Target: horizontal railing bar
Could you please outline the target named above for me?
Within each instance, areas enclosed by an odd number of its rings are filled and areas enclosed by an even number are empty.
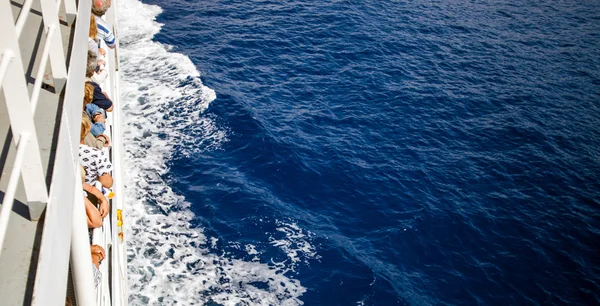
[[[17,39],[18,37],[19,39],[22,32],[28,16],[32,6],[33,0],[26,0],[23,5],[22,7],[15,26],[17,35]]]
[[[9,220],[14,202],[15,195],[20,176],[23,161],[26,148],[30,135],[28,132],[23,132],[19,137],[15,159],[2,205],[2,208],[0,214],[0,254],[1,254]]]
[[[32,110],[34,114],[36,109],[43,80],[44,71],[45,71],[48,59],[49,58],[50,46],[52,42],[52,38],[55,32],[56,28],[55,24],[48,25],[47,35],[43,51],[41,58],[40,67],[39,65],[38,70],[33,88],[33,92],[31,98],[31,104]]]
[[[3,86],[3,82],[7,72],[10,63],[14,56],[12,51],[8,49],[6,49],[3,54],[2,56],[2,60],[0,62],[0,90]]]

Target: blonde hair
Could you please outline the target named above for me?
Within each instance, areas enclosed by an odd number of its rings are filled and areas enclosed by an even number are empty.
[[[82,114],[82,121],[81,128],[80,141],[83,141],[86,135],[90,132],[91,128],[92,125],[88,115],[84,112]]]
[[[91,14],[90,20],[90,24],[89,37],[95,40],[97,36],[97,25],[94,14]]]
[[[84,96],[83,100],[84,102],[84,106],[92,102],[93,100],[94,90],[94,86],[89,83],[86,82],[85,85],[84,92]]]
[[[84,167],[80,164],[80,172],[81,176],[82,184],[86,182],[85,181],[86,171]]]

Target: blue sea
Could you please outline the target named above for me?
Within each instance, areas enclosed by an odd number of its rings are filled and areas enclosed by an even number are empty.
[[[130,305],[600,305],[600,2],[594,1],[451,0],[447,1],[341,1],[119,0],[116,6],[119,17],[121,87],[124,113],[127,207],[125,217],[128,241]]]

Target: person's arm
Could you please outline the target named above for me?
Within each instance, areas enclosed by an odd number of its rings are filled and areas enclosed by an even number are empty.
[[[92,185],[84,182],[83,187],[84,191],[85,191],[93,195],[98,199],[99,209],[100,214],[102,218],[105,218],[109,211],[109,205],[108,201],[101,191]]]
[[[112,101],[106,92],[102,92],[106,98],[110,103],[110,107],[106,108],[105,109],[106,112],[112,112],[114,105],[112,102]]]
[[[110,140],[109,136],[108,136],[104,134],[101,134],[96,137],[98,142],[101,142],[103,147],[108,147],[110,144]],[[102,148],[101,146],[100,150]]]
[[[104,133],[106,129],[105,124],[102,122],[94,122],[91,127],[90,133],[95,137]]]
[[[100,215],[100,213],[96,207],[85,197],[84,197],[86,212],[88,228],[97,228],[102,226],[102,218]]]
[[[103,187],[107,188],[111,188],[113,184],[113,179],[110,173],[107,173],[98,177],[98,181],[102,184]]]
[[[111,32],[113,31],[109,31],[107,36],[104,39],[104,41],[109,48],[114,49],[116,46],[116,40],[114,34]]]
[[[94,93],[92,103],[93,103],[101,108],[105,110],[112,110],[113,104],[109,97],[102,90],[98,84],[94,82],[89,82],[93,87],[94,85]]]
[[[96,113],[93,119],[94,124],[95,123],[105,123],[105,121],[106,121],[104,117],[101,113]]]
[[[112,102],[112,101],[106,92],[104,92],[103,90],[102,95],[103,93],[106,98],[107,99]]]
[[[101,246],[97,245],[91,245],[90,248],[91,253],[92,257],[92,263],[97,267],[95,268],[99,268],[99,265],[105,257],[105,252],[103,248]]]
[[[114,35],[110,28],[105,22],[105,21],[100,18],[96,18],[98,30],[103,33],[103,39],[105,43],[109,48],[114,49],[116,46],[116,40]]]
[[[99,71],[92,76],[92,80],[98,83],[104,83],[104,82],[108,76],[108,71],[105,69]]]
[[[102,275],[99,269],[99,266],[102,261],[105,257],[106,255],[104,250],[101,246],[97,245],[91,245],[90,247],[91,257],[92,257],[94,284],[96,289],[97,289],[102,279]]]
[[[106,139],[100,136],[105,135],[103,134],[97,136],[99,137],[95,137],[90,133],[88,133],[85,138],[84,140],[84,144],[88,146],[96,148],[101,149],[107,145],[106,143]]]
[[[110,161],[109,162],[109,157],[104,150],[101,150],[99,156],[97,160],[97,166],[98,180],[102,185],[103,187],[107,188],[111,188],[113,184],[113,179],[110,173],[111,173],[112,169],[112,165]]]
[[[99,53],[99,49],[97,44],[92,38],[88,38],[88,50],[98,55]]]

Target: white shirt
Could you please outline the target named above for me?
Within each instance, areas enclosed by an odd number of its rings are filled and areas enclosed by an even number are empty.
[[[94,185],[97,180],[98,182],[98,177],[108,173],[112,170],[112,165],[105,151],[98,149],[90,147],[84,144],[79,144],[79,159],[80,163],[86,171],[85,182]]]

